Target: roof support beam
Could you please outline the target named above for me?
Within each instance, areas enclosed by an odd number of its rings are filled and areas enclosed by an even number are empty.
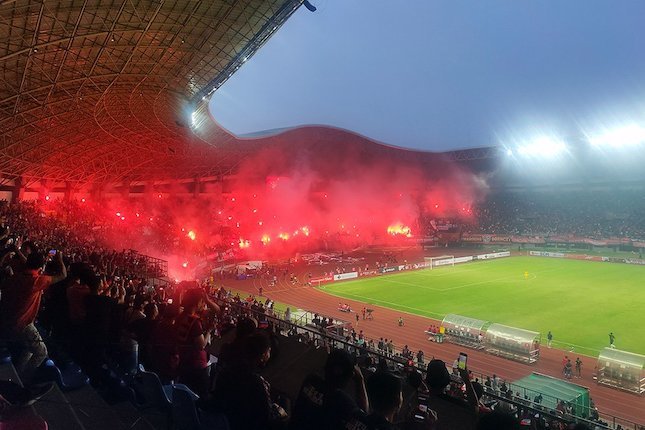
[[[17,97],[16,102],[14,106],[13,115],[16,114],[20,103],[20,99],[25,82],[28,72],[31,61],[31,57],[34,52],[34,47],[36,43],[38,36],[43,14],[45,7],[45,0],[42,0],[39,15],[37,21],[36,27],[33,34],[32,39],[31,45],[28,51],[28,55],[27,60],[24,67],[21,82],[19,88]]]

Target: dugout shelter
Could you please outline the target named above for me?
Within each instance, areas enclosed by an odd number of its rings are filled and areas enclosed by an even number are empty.
[[[509,359],[526,363],[534,363],[539,359],[540,339],[540,333],[495,323],[488,327],[484,340],[484,345],[486,352]]]
[[[491,323],[487,321],[476,319],[454,314],[447,314],[441,323],[445,330],[445,337],[449,342],[476,349],[480,349],[484,348],[484,335],[488,327]]]
[[[541,395],[541,405],[549,409],[554,410],[560,401],[570,405],[575,416],[582,417],[590,417],[590,412],[591,400],[588,388],[573,383],[534,372],[530,375],[512,383],[512,388],[515,392],[519,392],[521,396],[533,400],[539,395]]]
[[[612,348],[604,348],[599,355],[597,369],[598,367],[597,380],[598,384],[604,385],[642,395],[645,391],[645,356]]]

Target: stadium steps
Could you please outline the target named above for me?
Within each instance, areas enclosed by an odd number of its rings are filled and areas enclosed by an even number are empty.
[[[272,350],[272,355],[277,352],[273,357],[273,359],[261,373],[266,378],[272,382],[272,388],[287,394],[292,399],[297,398],[301,385],[305,377],[324,368],[327,355],[326,348],[316,348],[311,345],[299,342],[295,338],[291,338],[287,336],[277,336],[278,346]]]
[[[31,406],[20,409],[17,413],[21,416],[37,415],[46,421],[50,430],[150,430],[156,429],[135,407],[126,401],[115,405],[108,405],[98,393],[89,384],[78,389],[64,392],[55,384],[52,390]],[[0,379],[9,380],[20,383],[18,375],[12,363],[0,363]]]
[[[326,349],[322,347],[318,348],[308,344],[300,342],[295,338],[283,335],[276,336],[277,346],[272,347],[271,359],[267,365],[261,372],[262,376],[271,381],[272,388],[284,393],[293,399],[297,397],[302,383],[306,376],[312,373],[321,371],[324,367],[327,355]],[[222,345],[232,341],[234,337],[234,331],[219,339],[214,339],[208,350],[210,354],[218,356]]]

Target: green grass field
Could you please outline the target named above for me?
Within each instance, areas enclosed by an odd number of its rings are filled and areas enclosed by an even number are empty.
[[[593,356],[602,348],[608,345],[608,332],[614,331],[617,348],[645,355],[645,266],[534,257],[512,257],[503,259],[469,263],[424,270],[403,272],[396,274],[335,283],[320,288],[327,293],[420,315],[441,319],[447,314],[452,313],[541,332],[544,343],[549,329],[554,333],[554,346],[562,348],[573,347],[576,352]],[[524,276],[525,271],[530,272],[527,280]]]

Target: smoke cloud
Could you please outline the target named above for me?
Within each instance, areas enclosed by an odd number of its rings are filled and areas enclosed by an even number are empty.
[[[304,252],[323,250],[347,250],[374,244],[412,244],[427,234],[427,222],[432,219],[472,217],[471,207],[486,195],[486,184],[471,172],[437,154],[418,153],[370,144],[355,143],[297,144],[290,143],[268,146],[245,159],[234,176],[221,185],[213,185],[197,198],[179,191],[174,197],[151,193],[139,202],[115,200],[109,202],[111,212],[127,213],[129,220],[136,214],[133,222],[125,220],[114,240],[169,260],[178,272],[185,271],[203,258],[217,259],[224,253],[246,259],[285,258]]]

